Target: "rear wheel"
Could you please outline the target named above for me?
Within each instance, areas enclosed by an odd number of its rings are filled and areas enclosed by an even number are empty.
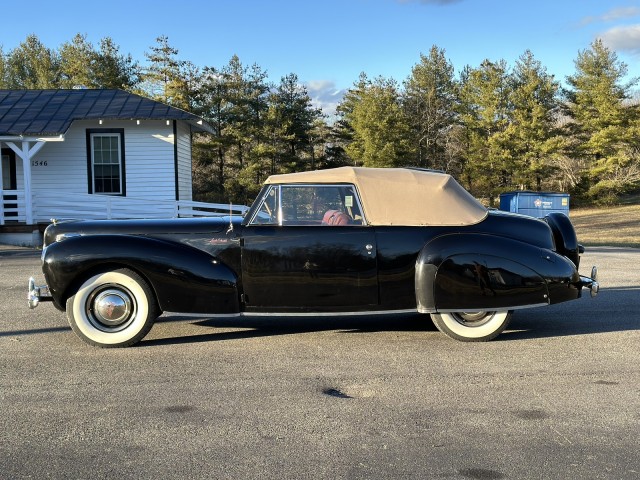
[[[128,269],[120,269],[96,274],[85,280],[76,293],[67,300],[66,309],[68,320],[75,333],[88,344],[101,347],[125,347],[137,343],[149,332],[159,312],[152,290],[140,275]]]
[[[491,340],[501,333],[507,327],[512,315],[512,311],[483,311],[481,312],[458,312],[431,314],[432,319],[437,328],[443,333],[457,340],[469,342],[478,342]]]

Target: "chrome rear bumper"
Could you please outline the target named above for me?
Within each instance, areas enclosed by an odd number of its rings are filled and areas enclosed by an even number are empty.
[[[585,287],[590,289],[590,294],[593,299],[599,292],[599,284],[597,281],[597,267],[593,265],[591,272],[591,277],[580,276],[580,286]]]
[[[33,309],[37,307],[41,301],[51,301],[53,300],[50,294],[49,289],[47,285],[37,286],[36,287],[35,280],[32,276],[28,283],[28,304],[30,309]]]

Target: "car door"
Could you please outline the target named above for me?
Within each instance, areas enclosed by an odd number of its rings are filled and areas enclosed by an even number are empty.
[[[243,229],[242,240],[242,276],[243,300],[247,311],[352,311],[369,308],[378,304],[378,291],[375,231],[364,221],[355,189],[351,185],[327,186],[296,185],[280,186],[268,187],[261,199],[261,203]]]

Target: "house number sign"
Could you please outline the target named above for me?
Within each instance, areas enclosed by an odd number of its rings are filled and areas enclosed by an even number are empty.
[[[36,161],[38,160],[34,160],[31,162],[31,166],[34,167],[43,166],[47,166],[48,164],[46,160]]]

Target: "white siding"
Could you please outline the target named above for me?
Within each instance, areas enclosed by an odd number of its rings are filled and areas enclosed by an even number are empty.
[[[78,126],[72,125],[63,142],[47,142],[32,160],[31,172],[33,192],[44,191],[63,191],[73,193],[87,193],[88,189],[87,168],[87,154],[85,129]],[[39,164],[46,161],[46,166]],[[91,126],[98,124],[97,120]]]
[[[191,131],[189,125],[183,122],[178,122],[177,129],[178,178],[179,196],[179,200],[192,201],[192,168]]]
[[[100,126],[97,121],[83,121],[75,122],[68,131],[63,142],[53,142],[46,144],[33,160],[39,164],[32,166],[32,183],[34,191],[53,190],[62,190],[74,193],[88,193],[86,129],[115,128],[124,129],[125,148],[125,162],[126,196],[175,200],[175,185],[173,135],[172,125],[166,125],[166,121],[141,121],[141,125],[137,125],[135,121],[105,121]],[[48,162],[46,166],[39,165],[44,161]]]

